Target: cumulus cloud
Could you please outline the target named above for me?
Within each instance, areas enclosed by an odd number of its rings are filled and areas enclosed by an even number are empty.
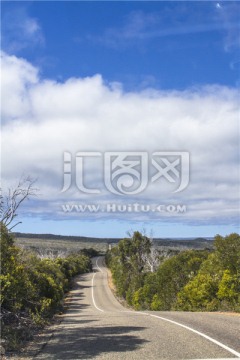
[[[37,83],[38,79],[38,71],[33,66],[23,59],[20,59],[14,56],[6,56],[2,51],[1,56],[1,85],[3,90],[2,95],[1,118],[3,122],[12,118],[18,118],[22,116],[26,116],[30,109],[29,96],[28,89],[33,85]]]
[[[66,216],[72,218],[81,216],[87,218],[126,218],[132,220],[161,219],[181,221],[185,223],[207,222],[211,224],[236,224],[238,220],[238,205],[237,194],[239,189],[238,158],[239,143],[238,136],[238,91],[229,87],[213,86],[188,89],[184,91],[160,91],[149,89],[139,92],[124,92],[120,85],[106,83],[101,75],[84,78],[72,78],[62,83],[41,78],[37,69],[25,60],[2,53],[3,94],[2,109],[3,126],[2,131],[2,177],[4,186],[14,182],[23,172],[38,178],[38,185],[42,194],[33,208],[29,204],[26,210],[35,216],[48,217],[58,220]],[[71,152],[73,159],[78,151],[94,151],[102,153],[109,151],[146,151],[150,158],[155,151],[189,151],[191,161],[189,186],[181,193],[173,193],[172,185],[161,179],[153,183],[149,182],[147,189],[140,194],[123,196],[111,194],[103,185],[103,160],[101,156],[93,159],[89,162],[85,179],[87,186],[102,190],[99,195],[82,194],[74,185],[66,193],[61,193],[63,182],[63,151]],[[107,213],[89,214],[64,214],[60,207],[62,203],[80,203],[104,204],[110,203],[171,204],[185,204],[188,212],[179,215],[130,213],[120,214]]]

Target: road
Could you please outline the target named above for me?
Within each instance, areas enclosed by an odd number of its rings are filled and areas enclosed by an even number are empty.
[[[240,316],[236,314],[178,312],[141,312],[133,311],[122,306],[113,295],[108,285],[107,272],[102,257],[94,259],[94,273],[81,275],[77,279],[76,286],[72,293],[68,309],[64,315],[62,322],[56,328],[53,335],[44,348],[34,359],[38,360],[43,359],[70,360],[85,359],[105,359],[113,360],[124,359],[129,360],[194,359],[227,359],[240,358]]]

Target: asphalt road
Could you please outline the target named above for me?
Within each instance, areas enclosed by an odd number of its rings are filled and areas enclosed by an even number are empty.
[[[126,309],[116,300],[108,286],[107,271],[103,264],[103,257],[94,259],[94,273],[86,274],[79,276],[76,283],[76,287],[72,292],[72,296],[69,303],[69,307],[60,325],[56,327],[53,335],[41,352],[34,359],[43,359],[70,360],[85,359],[107,359],[111,360],[126,359],[134,360],[189,359],[227,359],[240,358],[240,316],[236,314],[204,313],[176,312],[139,312]]]

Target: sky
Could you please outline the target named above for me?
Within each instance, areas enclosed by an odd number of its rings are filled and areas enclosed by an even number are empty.
[[[236,1],[105,1],[1,1],[1,154],[1,175],[3,194],[17,186],[19,179],[29,175],[36,180],[38,195],[29,199],[19,208],[17,220],[22,222],[14,229],[21,232],[104,237],[125,237],[128,231],[143,231],[155,237],[211,237],[217,234],[225,235],[239,230],[239,179],[239,135],[240,3]]]

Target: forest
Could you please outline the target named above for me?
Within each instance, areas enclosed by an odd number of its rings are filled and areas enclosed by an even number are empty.
[[[127,304],[138,310],[157,310],[162,311],[171,310],[194,311],[233,311],[240,312],[240,234],[233,233],[224,237],[215,235],[213,249],[181,251],[177,254],[163,254],[155,249],[152,241],[147,236],[135,231],[132,236],[122,240],[106,254],[106,264],[111,270],[117,296],[125,300]]]

